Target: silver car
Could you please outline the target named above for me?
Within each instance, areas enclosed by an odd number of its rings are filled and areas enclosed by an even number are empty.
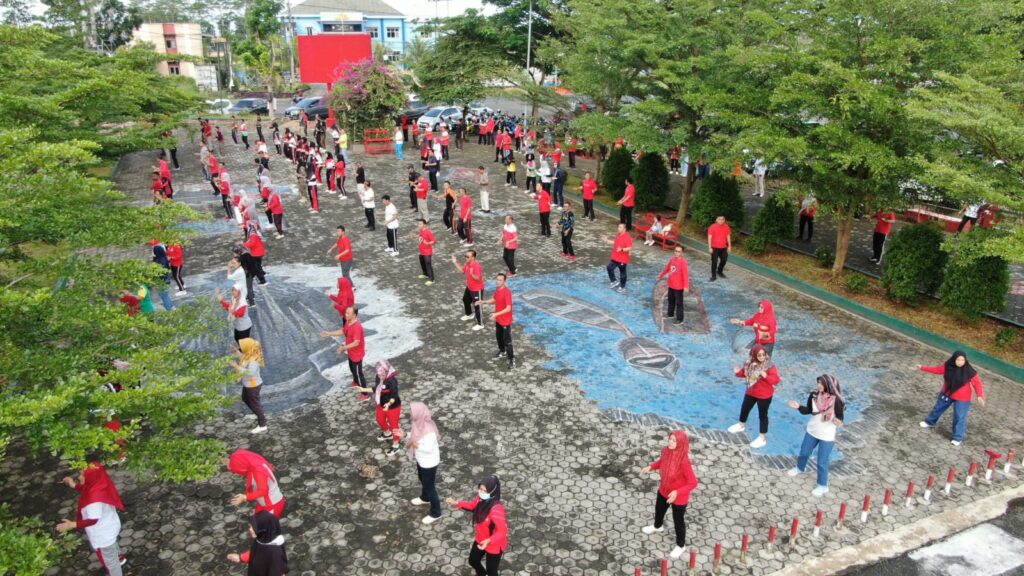
[[[428,131],[437,130],[442,122],[450,127],[456,122],[462,119],[463,115],[458,108],[450,106],[441,106],[432,108],[426,112],[417,120],[417,124],[421,130]]]

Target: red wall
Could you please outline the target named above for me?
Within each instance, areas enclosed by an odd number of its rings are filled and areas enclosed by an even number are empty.
[[[371,40],[369,34],[321,34],[297,36],[301,81],[307,83],[332,83],[345,72],[349,65],[372,57]]]

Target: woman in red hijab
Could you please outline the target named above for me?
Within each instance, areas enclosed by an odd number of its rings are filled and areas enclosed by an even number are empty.
[[[124,507],[116,488],[103,466],[97,462],[90,462],[80,474],[77,481],[71,477],[65,477],[62,482],[79,492],[76,521],[65,519],[56,526],[56,530],[62,533],[72,529],[84,530],[91,547],[95,550],[101,565],[110,576],[122,576],[121,566],[125,561],[117,542],[121,526],[120,520],[117,510],[123,510]]]
[[[777,327],[777,322],[773,305],[770,300],[764,299],[759,302],[758,312],[751,317],[745,320],[734,318],[730,322],[735,325],[739,325],[752,326],[755,334],[755,343],[763,346],[769,356],[772,356],[774,347]]]
[[[324,292],[333,303],[333,307],[340,314],[344,327],[345,319],[345,310],[349,307],[354,305],[354,294],[351,281],[347,278],[342,276],[337,279],[338,293],[333,295],[329,290]]]
[[[233,505],[239,506],[248,501],[256,500],[255,513],[267,510],[280,519],[286,503],[274,474],[274,467],[264,458],[260,455],[244,449],[234,451],[225,462],[230,472],[246,478],[246,492],[234,495],[231,501]]]
[[[697,487],[698,480],[693,471],[689,454],[689,439],[686,433],[681,430],[675,430],[669,434],[666,447],[662,448],[660,458],[641,470],[641,474],[646,474],[654,470],[660,471],[660,479],[655,508],[654,524],[642,528],[643,534],[652,534],[664,531],[663,523],[666,512],[672,505],[676,544],[669,556],[674,559],[680,558],[684,552],[686,531],[685,522],[685,514],[691,492]]]

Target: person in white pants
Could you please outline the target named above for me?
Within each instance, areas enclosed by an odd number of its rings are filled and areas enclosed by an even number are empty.
[[[759,158],[754,161],[753,174],[755,178],[755,190],[753,196],[764,197],[765,191],[765,178],[767,170],[767,167],[763,159]]]
[[[103,466],[97,462],[90,462],[77,478],[65,477],[62,482],[79,493],[77,520],[64,519],[54,528],[61,533],[74,529],[83,530],[101,565],[109,576],[122,576],[122,565],[125,560],[118,545],[121,523],[117,510],[123,510],[124,506],[115,486]]]
[[[489,178],[488,172],[483,165],[478,166],[478,183],[480,187],[481,210],[486,213],[490,213],[491,211],[489,205],[489,190],[488,192]]]

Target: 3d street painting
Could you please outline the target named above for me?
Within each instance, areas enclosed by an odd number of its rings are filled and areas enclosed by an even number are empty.
[[[805,300],[795,302],[793,293],[763,282],[754,289],[733,281],[707,282],[701,278],[691,278],[694,293],[687,297],[686,323],[682,330],[664,326],[653,319],[660,313],[664,288],[653,281],[661,270],[630,266],[628,292],[622,295],[610,289],[603,268],[512,279],[510,283],[517,302],[517,317],[530,339],[544,346],[552,357],[544,367],[569,373],[601,410],[654,415],[701,429],[723,431],[736,421],[744,391],[743,383],[731,370],[745,360],[751,329],[730,325],[729,318],[752,316],[761,298],[769,298],[775,303],[779,326],[774,358],[782,379],[771,408],[768,446],[755,452],[764,455],[790,455],[796,453],[805,430],[806,417],[785,405],[790,398],[803,402],[820,374],[827,372],[839,377],[848,405],[845,416],[846,424],[857,422],[870,401],[869,392],[886,369],[871,362],[871,354],[887,346],[883,341],[856,331],[854,325],[821,317],[821,305],[807,307]],[[750,440],[757,434],[756,409],[747,421]]]

